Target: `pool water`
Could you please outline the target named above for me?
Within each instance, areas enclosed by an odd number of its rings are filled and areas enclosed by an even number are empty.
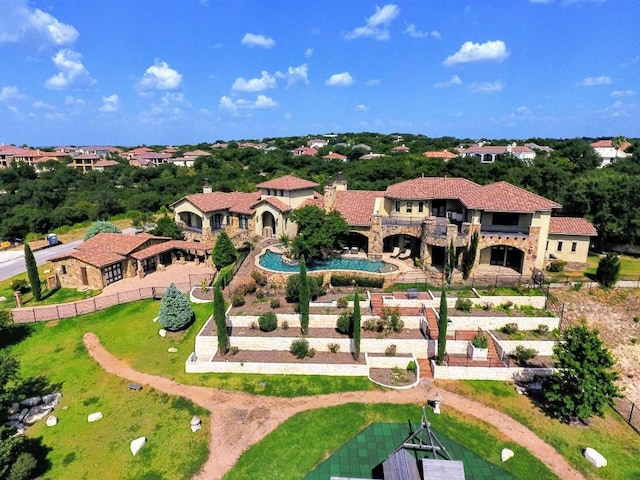
[[[383,261],[358,258],[338,257],[324,260],[318,260],[311,263],[307,264],[307,271],[336,270],[351,270],[378,273],[395,270],[396,266]],[[286,264],[282,260],[282,255],[269,250],[259,257],[259,264],[264,268],[275,271],[296,273],[299,272],[299,266]]]

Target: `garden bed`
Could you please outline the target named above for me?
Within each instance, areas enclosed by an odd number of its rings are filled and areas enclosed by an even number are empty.
[[[417,381],[417,377],[415,373],[404,369],[371,368],[369,375],[372,380],[379,384],[391,387],[395,387],[408,386],[412,385]]]
[[[350,337],[340,333],[335,329],[331,328],[308,328],[308,335],[302,335],[301,331],[298,327],[293,327],[286,329],[280,327],[273,331],[269,332],[264,332],[257,328],[253,329],[249,327],[234,327],[231,331],[231,337],[235,336],[252,337],[277,338],[289,337],[294,338],[317,338],[340,339],[346,339]],[[402,332],[385,334],[366,330],[362,330],[361,337],[363,339],[413,340],[425,338],[422,332],[418,329],[403,328]],[[205,329],[209,331],[203,332],[204,335],[214,335],[215,326],[212,321],[211,328]]]
[[[259,363],[303,363],[328,364],[365,365],[365,355],[361,354],[359,360],[356,361],[350,353],[346,353],[316,352],[313,357],[306,357],[303,359],[299,359],[288,351],[264,350],[240,350],[237,354],[233,355],[229,353],[222,355],[217,352],[213,359],[214,362]]]

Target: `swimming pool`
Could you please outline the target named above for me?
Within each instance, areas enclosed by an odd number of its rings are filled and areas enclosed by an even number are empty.
[[[384,273],[397,270],[397,266],[383,261],[358,258],[338,257],[322,260],[318,260],[311,263],[307,264],[307,271],[338,270],[347,270],[362,271],[376,273]],[[299,272],[299,266],[286,264],[282,260],[282,255],[268,250],[259,257],[259,265],[265,268],[274,271],[293,273]]]

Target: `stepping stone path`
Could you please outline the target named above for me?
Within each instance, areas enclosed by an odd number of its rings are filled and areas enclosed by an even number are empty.
[[[99,420],[103,418],[103,416],[102,412],[95,412],[88,415],[87,420],[90,423],[92,423]]]
[[[139,437],[130,442],[130,449],[134,457],[139,452],[146,443],[146,437]]]

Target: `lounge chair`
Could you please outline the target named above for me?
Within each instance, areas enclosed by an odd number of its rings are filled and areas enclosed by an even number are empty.
[[[405,251],[398,256],[398,258],[403,260],[409,258],[410,258],[412,253],[410,249],[406,249]]]
[[[400,248],[395,246],[391,254],[390,255],[391,258],[395,258],[399,256],[400,254]]]
[[[355,246],[354,246],[352,247],[351,248],[351,254],[358,254],[359,252],[359,248]]]

